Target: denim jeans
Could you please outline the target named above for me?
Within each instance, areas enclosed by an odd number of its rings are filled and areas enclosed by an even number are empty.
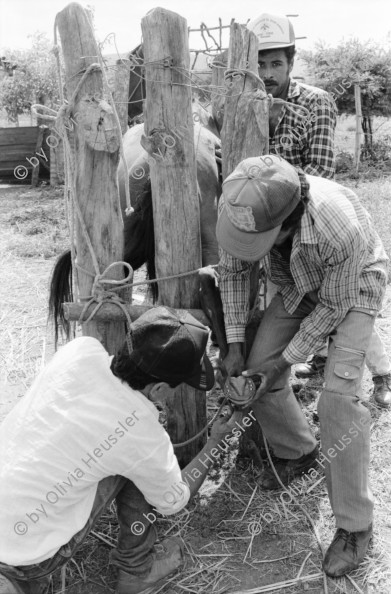
[[[129,480],[121,476],[110,476],[99,482],[92,510],[86,525],[65,544],[59,550],[53,557],[37,564],[15,567],[0,563],[0,573],[6,577],[25,594],[39,594],[44,593],[49,582],[49,576],[69,560],[81,546],[87,536],[101,515],[111,502],[116,498],[118,519],[120,528],[117,547],[112,554],[112,564],[127,572],[138,575],[144,575],[149,572],[152,564],[151,552],[156,540],[156,531],[153,524],[155,516],[152,512],[152,508],[146,501],[140,490]]]
[[[368,480],[369,452],[369,434],[370,414],[360,401],[360,389],[366,354],[371,338],[375,317],[369,310],[354,309],[348,312],[345,318],[330,336],[324,386],[318,406],[321,433],[322,453],[319,460],[324,467],[330,501],[338,527],[351,531],[367,530],[372,520],[373,499]],[[252,405],[253,411],[277,457],[288,459],[296,459],[311,452],[316,445],[316,441],[289,384],[290,368],[277,381],[270,392]],[[312,312],[318,302],[316,291],[305,295],[295,312],[290,315],[285,309],[281,294],[277,293],[266,310],[246,364],[247,369],[257,368],[279,356],[299,329],[302,320]]]

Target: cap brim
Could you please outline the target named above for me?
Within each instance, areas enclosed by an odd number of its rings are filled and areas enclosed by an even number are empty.
[[[202,363],[196,373],[192,376],[186,379],[185,383],[194,388],[204,391],[208,391],[212,389],[215,383],[214,372],[212,365],[208,357],[204,355]]]
[[[281,49],[295,46],[295,42],[286,43],[284,42],[273,42],[267,43],[258,42],[258,52],[270,51],[271,50],[277,49]]]
[[[229,219],[224,205],[218,219],[216,229],[216,236],[220,247],[234,257],[246,261],[257,261],[264,257],[271,249],[281,229],[280,225],[268,231],[258,233],[242,231],[233,225]]]

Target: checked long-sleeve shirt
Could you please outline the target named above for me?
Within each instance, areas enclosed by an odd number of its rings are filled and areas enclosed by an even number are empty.
[[[286,101],[293,107],[283,106],[273,135],[269,138],[270,154],[278,154],[294,166],[301,167],[306,174],[332,179],[335,172],[334,141],[337,113],[335,103],[330,94],[321,89],[300,83],[291,78]]]
[[[283,356],[291,365],[305,360],[308,355],[324,344],[325,339],[342,321],[351,308],[362,308],[375,313],[380,309],[387,282],[387,266],[388,258],[370,217],[354,192],[329,180],[307,175],[310,186],[309,201],[293,240],[290,261],[285,260],[277,249],[273,249],[263,260],[268,277],[277,285],[287,311],[292,314],[306,293],[317,290],[319,302],[313,311],[303,321],[298,332],[285,349]],[[238,260],[220,249],[219,282],[224,310],[227,338],[228,342],[244,342],[244,335],[249,313],[249,294],[251,262]]]

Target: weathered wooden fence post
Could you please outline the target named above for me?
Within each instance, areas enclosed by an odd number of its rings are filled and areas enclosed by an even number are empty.
[[[269,152],[269,105],[264,87],[251,74],[245,73],[240,74],[240,70],[246,70],[258,75],[258,41],[255,34],[242,25],[232,22],[230,33],[230,41],[225,82],[228,88],[225,100],[223,125],[221,133],[222,145],[222,166],[223,180],[227,177],[243,159],[251,157],[260,156]],[[240,441],[240,450],[246,452],[254,452],[253,443],[260,451],[263,447],[263,435],[257,422],[248,428]],[[259,262],[253,264],[250,281],[250,291],[249,300],[251,309],[258,297],[259,287]],[[247,356],[259,322],[261,313],[258,309],[246,331],[246,354]],[[254,456],[255,461],[259,461],[259,457]]]
[[[269,110],[267,96],[263,86],[259,82],[251,73],[258,75],[258,41],[256,35],[244,26],[237,23],[231,23],[227,69],[225,75],[225,84],[227,88],[227,94],[224,104],[224,118],[221,132],[222,148],[222,168],[223,180],[227,177],[243,159],[267,154],[269,149]],[[254,303],[258,289],[259,263],[255,263],[252,270],[250,304]]]
[[[269,125],[268,104],[266,92],[260,88],[259,82],[248,73],[239,73],[243,70],[247,70],[258,76],[258,41],[255,34],[244,26],[237,23],[231,23],[230,42],[225,83],[228,88],[225,101],[223,127],[221,132],[223,167],[223,180],[229,175],[241,160],[250,157],[259,156],[268,152]]]
[[[119,146],[120,132],[117,128],[114,116],[104,84],[98,57],[98,49],[90,23],[84,9],[78,3],[70,3],[56,16],[56,22],[60,35],[65,65],[67,94],[74,122],[74,142],[75,152],[73,156],[76,196],[87,233],[101,273],[113,262],[123,260],[123,229],[117,183],[117,169],[119,157]],[[81,222],[75,214],[76,267],[74,271],[79,299],[91,295],[96,269]],[[114,353],[124,339],[124,322],[106,323],[92,321],[83,325],[83,334],[97,337],[110,353]],[[123,268],[119,266],[110,271],[106,278],[117,280],[123,278]],[[85,77],[74,98],[73,95],[86,71],[92,64],[96,64]]]
[[[199,202],[197,191],[196,167],[191,104],[191,92],[189,72],[190,64],[187,23],[185,19],[176,13],[160,8],[154,8],[142,20],[146,84],[145,137],[142,143],[150,156],[155,235],[155,251],[157,278],[198,269],[201,265],[200,224]],[[186,386],[178,388],[168,406],[169,410],[168,431],[174,443],[181,442],[196,434],[206,423],[206,394]],[[197,275],[159,282],[160,303],[177,308],[198,307],[198,294],[199,284]],[[182,466],[196,455],[205,442],[205,434],[188,445],[175,451]]]

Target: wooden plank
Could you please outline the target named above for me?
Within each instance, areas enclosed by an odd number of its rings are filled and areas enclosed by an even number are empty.
[[[0,157],[0,161],[12,160],[18,158],[26,161],[26,157],[30,158],[35,155],[36,146],[36,142],[30,144],[24,145],[14,145],[4,149],[0,149],[1,151]],[[43,148],[45,155],[49,152],[48,147]]]
[[[39,129],[36,125],[33,127],[27,127],[5,128],[0,128],[0,145],[5,145],[9,142],[23,144],[30,142],[35,143],[38,135]]]
[[[72,115],[78,114],[78,124],[74,129],[74,153],[76,194],[84,222],[99,265],[100,273],[104,271],[109,264],[123,259],[123,229],[117,181],[117,170],[119,158],[120,132],[117,128],[113,113],[109,105],[109,97],[104,90],[102,73],[98,67],[87,75],[72,106]],[[88,66],[98,63],[98,49],[87,14],[79,4],[71,3],[56,15],[56,24],[60,34],[65,66],[67,92],[69,101]],[[91,254],[81,225],[78,220],[75,228],[76,258],[78,266],[74,271],[79,297],[84,298],[90,297],[96,271]],[[115,353],[124,341],[124,324],[106,324],[93,321],[82,325],[83,334],[97,337],[110,353]],[[117,280],[123,278],[123,266],[118,266],[111,270],[107,277]]]
[[[2,138],[0,145],[2,147],[17,147],[30,146],[34,147],[38,136],[38,133],[30,138],[26,138],[24,139],[20,137],[15,136]]]
[[[151,174],[155,235],[155,253],[157,277],[179,274],[201,267],[200,218],[197,190],[196,169],[191,101],[191,90],[189,79],[190,60],[186,19],[175,13],[161,8],[154,8],[141,21],[144,45],[146,88],[146,118],[145,127],[147,136],[142,143],[149,154],[160,152],[163,158],[155,157],[151,163]],[[168,403],[168,431],[174,443],[182,442],[197,433],[206,423],[206,401],[205,394],[182,384]],[[197,275],[159,283],[160,303],[177,308],[193,308],[198,306],[199,281]],[[205,434],[189,445],[176,451],[180,464],[185,465],[195,456],[205,443]],[[175,142],[164,142],[165,134],[171,136],[179,130],[188,130],[188,134],[174,136]]]
[[[96,315],[97,320],[106,322],[115,321],[125,321],[125,313],[117,306],[106,302],[98,311]],[[66,319],[73,321],[79,321],[83,310],[83,305],[79,303],[64,303],[64,311]],[[150,305],[135,305],[125,304],[125,307],[131,317],[132,321],[136,319],[154,306]],[[199,321],[205,325],[208,325],[208,320],[202,309],[190,309],[186,310]],[[93,311],[93,306],[90,306],[83,316],[82,320],[86,320]]]

